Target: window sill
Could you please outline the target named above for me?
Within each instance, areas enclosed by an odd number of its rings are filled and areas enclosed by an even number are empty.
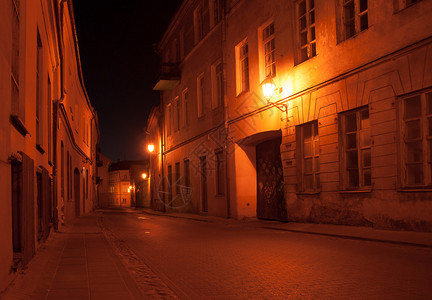
[[[338,192],[341,194],[354,194],[367,193],[371,193],[372,191],[372,189],[360,189],[358,190],[342,190]]]
[[[419,189],[411,188],[408,188],[404,189],[397,189],[397,192],[407,193],[418,192],[432,192],[432,188],[417,188]]]
[[[304,191],[300,192],[296,192],[297,195],[319,195],[320,193],[320,191]]]
[[[46,153],[45,152],[45,151],[40,144],[36,144],[36,149],[42,154]]]
[[[25,125],[19,116],[15,115],[10,115],[10,123],[17,129],[20,134],[24,137],[28,134],[29,134],[29,132],[26,128]]]

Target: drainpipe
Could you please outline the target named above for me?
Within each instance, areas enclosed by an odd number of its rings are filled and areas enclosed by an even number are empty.
[[[225,169],[226,177],[225,184],[227,213],[226,214],[227,218],[231,218],[230,188],[229,166],[228,143],[229,139],[228,138],[229,131],[228,120],[228,104],[229,102],[227,98],[227,87],[226,74],[225,61],[226,61],[225,57],[226,51],[225,52],[226,44],[226,20],[225,5],[225,1],[221,1],[222,8],[222,12],[221,29],[222,30],[221,37],[221,57],[223,69],[225,72],[224,81],[223,86],[224,84],[224,124],[225,136],[224,147],[225,165]]]
[[[58,198],[57,187],[58,181],[57,179],[58,175],[57,152],[57,147],[59,116],[59,106],[61,102],[63,102],[65,96],[64,89],[64,65],[63,46],[62,41],[63,19],[63,13],[64,9],[63,6],[66,0],[62,0],[56,6],[55,11],[55,15],[57,31],[58,48],[59,52],[60,63],[60,98],[54,101],[53,110],[53,165],[53,195],[54,217],[53,224],[54,222],[54,229],[58,231]]]

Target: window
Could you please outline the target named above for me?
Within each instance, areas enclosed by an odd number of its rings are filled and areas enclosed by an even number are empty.
[[[188,100],[189,94],[188,89],[185,89],[183,92],[182,99],[183,97],[183,122],[185,127],[187,126],[189,118],[188,117]]]
[[[194,14],[194,30],[195,44],[196,44],[200,41],[201,41],[204,35],[203,20],[203,11],[201,7],[199,7],[195,9]]]
[[[368,106],[360,109],[343,114],[342,122],[343,148],[345,171],[344,179],[345,181],[345,188],[351,190],[371,187],[371,143],[370,124]]]
[[[64,145],[62,140],[61,142],[61,197],[64,197],[64,178],[65,180],[64,173]]]
[[[410,6],[420,2],[421,0],[394,0],[395,10],[396,12]]]
[[[176,181],[175,182],[176,190],[176,194],[179,195],[180,195],[180,163],[178,162],[176,163],[175,164],[175,177]]]
[[[201,74],[197,79],[197,113],[198,117],[202,117],[204,113],[204,74]]]
[[[272,77],[276,76],[275,52],[275,35],[274,22],[273,22],[263,28],[261,32],[262,40],[261,53],[260,53],[263,60],[262,66],[263,66],[264,79],[268,77]]]
[[[11,69],[11,80],[12,102],[12,115],[20,116],[19,93],[19,72],[20,42],[20,0],[12,0],[12,46]]]
[[[172,166],[170,165],[168,165],[168,173],[167,171],[168,179],[168,191],[167,191],[169,202],[170,204],[172,201],[172,184],[173,186],[172,177]]]
[[[174,112],[173,117],[173,126],[174,132],[179,131],[180,127],[180,121],[181,109],[179,99],[179,97],[176,97],[175,101],[174,99],[173,108]]]
[[[212,66],[212,107],[213,109],[219,107],[223,102],[223,70],[221,61],[220,61],[213,65]]]
[[[315,13],[314,0],[302,0],[297,2],[297,14],[299,46],[300,51],[299,56],[299,62],[302,62],[312,57],[316,56],[316,47],[315,24]]]
[[[167,136],[169,136],[171,135],[171,131],[172,115],[172,106],[173,105],[169,104],[167,106],[167,113],[166,124],[167,132]]]
[[[43,133],[42,124],[42,100],[43,82],[42,78],[43,56],[43,50],[39,30],[37,30],[37,48],[36,65],[37,63],[36,72],[36,144],[42,147],[42,131]]]
[[[224,166],[223,151],[220,150],[215,152],[215,156],[216,174],[216,194],[222,196],[220,195],[224,195],[225,173],[224,175]]]
[[[184,171],[185,181],[184,183],[186,187],[190,187],[190,161],[187,159],[185,159],[184,162]]]
[[[299,141],[301,141],[299,147],[300,155],[298,155],[298,166],[301,171],[301,179],[300,190],[308,192],[318,191],[320,188],[320,179],[319,156],[319,146],[318,123],[319,122],[315,121],[314,122],[299,126],[296,127],[296,133]]]
[[[211,6],[211,14],[212,12],[210,23],[211,21],[210,26],[212,27],[219,23],[221,21],[222,17],[222,1],[220,0],[213,0],[210,2]]]
[[[341,10],[342,34],[341,40],[347,39],[364,30],[369,27],[368,20],[368,0],[342,0]]]
[[[405,186],[432,186],[432,91],[414,95],[402,99],[402,111],[401,116],[402,132],[402,150],[404,161],[404,168],[403,177]]]
[[[237,95],[238,95],[249,90],[249,64],[248,47],[248,43],[246,39],[240,43],[235,49],[236,53],[237,85]]]

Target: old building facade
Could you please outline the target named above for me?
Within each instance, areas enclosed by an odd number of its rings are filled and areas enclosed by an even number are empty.
[[[162,172],[167,178],[161,189],[174,197],[184,187],[191,195],[187,211],[238,218],[255,217],[274,220],[359,225],[427,231],[432,231],[432,116],[432,54],[431,1],[304,0],[292,1],[184,1],[159,44],[162,64],[161,73],[155,89],[161,90],[161,150]],[[270,95],[264,95],[263,86],[270,86]],[[180,182],[180,188],[171,188]]]
[[[0,248],[0,292],[8,285],[19,269],[26,266],[42,243],[47,238],[51,231],[64,225],[77,216],[93,209],[96,191],[95,187],[95,150],[99,137],[99,132],[96,114],[89,101],[83,82],[77,45],[72,5],[72,1],[51,1],[12,0],[1,2],[0,7],[0,110],[0,183],[2,192],[0,196],[1,216],[0,236],[2,241]]]

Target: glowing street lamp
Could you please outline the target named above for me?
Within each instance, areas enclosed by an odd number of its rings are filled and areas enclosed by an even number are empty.
[[[272,78],[271,77],[267,77],[261,84],[263,91],[264,98],[266,99],[268,103],[270,102],[271,98],[273,98],[275,95],[276,86],[275,85]]]
[[[147,177],[147,173],[142,173],[141,175],[143,179],[146,179]]]
[[[152,144],[148,144],[147,147],[148,150],[151,154],[154,150],[154,145]]]

